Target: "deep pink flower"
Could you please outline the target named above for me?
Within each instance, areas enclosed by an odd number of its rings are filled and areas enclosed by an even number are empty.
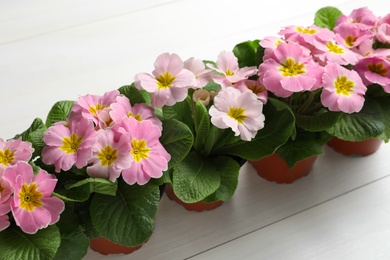
[[[264,85],[266,89],[281,97],[288,97],[294,92],[298,92],[317,89],[321,84],[322,69],[313,61],[311,56],[305,55],[302,47],[295,43],[281,43],[275,50],[274,55],[276,59],[266,59],[259,67],[260,82]]]
[[[247,67],[239,68],[238,61],[237,57],[235,57],[233,52],[229,51],[223,51],[218,55],[217,64],[217,68],[212,64],[208,63],[206,66],[223,75],[213,74],[213,79],[216,83],[220,84],[222,88],[230,86],[242,80],[244,80],[253,75],[257,73],[257,67]]]
[[[44,134],[43,139],[46,145],[42,151],[42,161],[46,164],[55,164],[55,172],[60,172],[61,169],[67,171],[74,165],[78,168],[85,167],[92,156],[92,146],[97,142],[97,134],[91,121],[82,117],[74,118],[69,122],[65,123],[52,125]]]
[[[237,89],[233,87],[228,87],[221,90],[214,99],[214,104],[210,107],[209,112],[212,124],[221,129],[231,128],[237,137],[239,134],[242,140],[249,141],[256,136],[258,130],[263,129],[265,117],[262,112],[263,104],[262,102],[258,100],[256,95],[249,91],[241,92]]]
[[[111,109],[110,113],[111,117],[116,124],[120,124],[123,118],[128,117],[132,117],[139,121],[147,120],[151,121],[154,125],[158,126],[161,131],[162,129],[162,122],[154,115],[154,111],[152,107],[147,106],[146,104],[140,103],[134,104],[134,106],[131,106],[130,101],[127,97],[123,96],[118,96],[116,102],[110,105]]]
[[[0,168],[0,231],[1,231],[7,228],[10,224],[7,213],[11,210],[10,201],[11,203],[11,196],[13,192],[12,188],[7,180],[3,179],[3,171],[6,169]]]
[[[25,233],[32,234],[36,233],[40,229],[45,228],[49,225],[56,223],[65,206],[63,201],[56,197],[51,196],[58,180],[52,175],[41,169],[35,177],[32,167],[26,163],[22,162],[18,162],[15,167],[7,168],[4,173],[4,177],[14,189],[14,195],[11,201],[11,209],[16,223]]]
[[[135,84],[139,89],[143,89],[151,93],[151,102],[153,106],[160,108],[166,105],[171,106],[178,102],[182,101],[186,98],[188,91],[188,87],[194,87],[197,83],[194,74],[188,70],[184,69],[184,65],[179,56],[175,54],[164,53],[158,56],[154,64],[155,69],[152,73],[153,75],[145,73],[140,73],[135,76]]]
[[[351,71],[339,65],[335,64],[329,64],[324,68],[323,81],[323,87],[321,95],[321,101],[324,106],[329,108],[329,110],[334,111],[341,111],[347,113],[359,112],[362,108],[364,103],[364,95],[366,91],[366,87],[363,83],[360,77],[356,71]]]
[[[15,140],[13,139],[6,141],[0,138],[0,167],[7,167],[15,165],[17,162],[22,161],[27,162],[31,159],[34,149],[32,148],[32,144],[29,142],[24,142],[20,136],[19,138]]]
[[[92,147],[93,155],[91,161],[90,159],[91,166],[87,167],[87,172],[89,176],[98,178],[102,178],[107,179],[111,181],[115,181],[119,177],[122,170],[130,167],[133,159],[130,153],[130,144],[128,140],[125,135],[121,135],[117,143],[114,139],[115,135],[113,129],[102,129],[98,131],[98,140],[96,144]]]
[[[192,72],[194,75],[196,79],[196,85],[192,87],[195,88],[202,88],[208,84],[208,83],[211,79],[212,71],[205,68],[205,65],[202,60],[200,60],[193,58],[187,59],[189,60],[184,61],[184,68]]]
[[[133,157],[133,162],[131,167],[122,171],[122,178],[129,184],[137,183],[140,185],[146,184],[151,178],[160,178],[164,171],[168,170],[168,162],[171,158],[169,154],[162,145],[159,140],[161,133],[158,127],[154,125],[149,121],[143,121],[139,122],[133,118],[124,118],[118,130],[122,135],[128,135],[130,144],[131,144],[130,152]]]
[[[368,56],[368,57],[360,59],[358,63],[355,65],[354,70],[359,74],[362,79],[363,83],[367,86],[374,83],[378,84],[382,86],[386,92],[390,93],[390,61],[385,58],[387,57],[373,56]]]
[[[85,118],[91,120],[95,123],[95,127],[99,125],[99,115],[100,111],[104,109],[110,107],[111,103],[115,102],[116,98],[119,94],[119,90],[115,90],[107,92],[102,96],[98,95],[90,95],[90,94],[83,96],[79,97],[77,101],[74,104],[72,108],[72,112],[71,116],[72,118],[74,113],[76,116],[81,115]]]

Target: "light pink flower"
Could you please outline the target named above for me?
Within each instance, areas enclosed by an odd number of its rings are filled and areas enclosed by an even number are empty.
[[[349,64],[354,65],[358,59],[358,55],[350,50],[349,48],[342,43],[337,42],[334,40],[325,42],[319,41],[314,41],[314,48],[312,52],[313,56],[316,57],[324,66],[328,63],[334,63],[342,65],[347,65]]]
[[[151,95],[151,102],[153,106],[160,108],[166,105],[171,106],[178,102],[182,101],[186,98],[188,91],[188,87],[192,87],[196,85],[196,80],[194,74],[188,70],[184,69],[184,65],[179,56],[175,54],[164,53],[158,56],[154,64],[155,69],[152,73],[153,75],[145,73],[140,73],[135,76],[135,84],[137,88],[147,90]]]
[[[213,74],[213,79],[216,83],[220,84],[222,88],[230,86],[242,80],[244,80],[253,75],[257,73],[257,67],[247,67],[239,68],[238,61],[237,57],[235,57],[234,53],[230,51],[222,51],[219,55],[217,61],[217,68],[212,64],[207,64],[207,66],[217,72],[223,75]]]
[[[367,89],[363,83],[360,77],[356,71],[351,71],[339,65],[335,64],[329,64],[324,68],[323,81],[323,87],[321,95],[321,101],[324,106],[329,108],[329,110],[334,111],[341,111],[347,113],[359,112],[362,108],[364,103],[364,95]]]
[[[53,125],[44,133],[43,140],[46,145],[42,151],[42,161],[46,164],[55,164],[55,172],[60,172],[61,169],[67,171],[74,165],[78,168],[85,167],[92,156],[92,146],[97,142],[97,134],[91,121],[82,117],[74,118],[69,123],[57,124]]]
[[[378,26],[376,30],[376,39],[381,42],[384,43],[390,43],[390,24],[387,24],[383,23]]]
[[[205,68],[205,64],[200,60],[196,59],[192,57],[193,58],[187,59],[184,63],[184,68],[192,72],[194,75],[196,79],[196,85],[191,87],[196,88],[202,88],[208,84],[208,83],[211,79],[212,71]]]
[[[302,47],[295,43],[281,43],[275,50],[274,55],[276,59],[266,59],[259,67],[260,82],[264,85],[266,89],[281,97],[288,97],[294,92],[299,92],[309,90],[313,90],[321,86],[322,69],[313,61],[311,56],[305,55]]]
[[[13,192],[12,188],[7,180],[3,179],[3,171],[6,169],[0,168],[0,231],[1,231],[7,228],[10,224],[9,220],[8,215],[6,215],[11,209],[10,203],[11,201],[11,196]]]
[[[386,92],[390,93],[390,61],[384,57],[376,56],[370,56],[359,60],[359,62],[355,65],[354,70],[359,74],[362,79],[363,83],[367,86],[374,83],[378,84],[382,86]]]
[[[6,207],[9,208],[9,204],[5,205],[1,205],[0,203],[0,232],[4,230],[8,227],[9,227],[10,224],[8,214],[7,216],[5,212],[3,215],[1,213],[3,209],[2,208],[2,207]]]
[[[140,185],[146,184],[151,178],[160,178],[164,171],[168,170],[168,162],[171,158],[169,154],[162,145],[159,140],[161,133],[157,126],[153,125],[150,121],[143,121],[139,122],[133,118],[124,118],[121,125],[117,131],[124,135],[128,135],[131,146],[130,152],[134,160],[131,167],[122,171],[122,178],[129,184],[137,183]]]
[[[245,80],[238,82],[234,87],[238,89],[242,92],[247,91],[249,91],[255,94],[260,101],[264,104],[266,104],[268,99],[268,93],[264,86],[258,81],[254,80]]]
[[[335,36],[333,32],[326,28],[321,28],[315,25],[312,25],[308,27],[298,26],[288,26],[279,32],[279,34],[284,36],[285,40],[289,42],[295,42],[301,45],[307,47],[311,47],[307,44],[313,45],[314,40],[316,39],[322,41],[327,41],[331,40]]]
[[[95,124],[95,126],[99,126],[99,115],[100,111],[104,109],[110,107],[111,103],[115,102],[116,98],[119,94],[119,90],[115,90],[107,92],[102,96],[98,95],[90,95],[90,94],[83,96],[79,97],[77,101],[73,104],[71,117],[73,117],[73,114],[82,115],[84,118],[92,120]]]
[[[17,162],[21,161],[28,162],[31,158],[34,151],[30,142],[24,142],[20,136],[19,138],[15,140],[13,139],[6,141],[0,138],[0,167],[7,167],[15,165]]]
[[[372,56],[382,56],[386,57],[390,56],[390,49],[384,48],[380,48],[374,49],[373,47],[374,39],[368,39],[360,44],[359,48],[354,48],[353,51],[363,57]]]
[[[132,117],[139,121],[147,120],[151,121],[154,125],[158,126],[161,131],[162,129],[162,123],[154,114],[154,110],[150,107],[145,104],[141,103],[134,104],[134,106],[131,106],[130,101],[127,97],[123,96],[118,96],[116,102],[110,105],[111,109],[110,113],[111,117],[116,124],[120,124],[123,118],[128,117]]]
[[[65,206],[63,201],[56,197],[51,197],[57,182],[54,176],[41,169],[35,177],[32,167],[26,163],[22,162],[18,162],[15,167],[7,168],[4,173],[4,177],[14,189],[14,195],[11,201],[11,209],[16,223],[25,233],[32,234],[36,233],[40,229],[45,228],[49,225],[56,223]]]
[[[271,36],[267,36],[260,41],[260,46],[264,48],[264,53],[263,60],[265,60],[271,58],[275,59],[275,57],[273,55],[275,50],[280,43],[285,42],[286,42],[285,40],[279,37]]]
[[[91,166],[87,167],[87,172],[89,176],[98,178],[102,178],[107,179],[113,182],[119,177],[122,170],[130,167],[133,159],[130,153],[130,144],[125,135],[121,135],[117,143],[114,139],[115,135],[113,129],[102,129],[98,131],[98,140],[96,144],[92,147],[93,155],[91,161],[90,159]]]
[[[364,7],[353,10],[350,15],[341,15],[337,21],[336,22],[335,26],[337,26],[342,23],[350,23],[355,24],[360,27],[364,29],[369,29],[374,26],[377,22],[377,18],[367,7]]]
[[[199,102],[203,104],[204,106],[208,106],[210,102],[211,98],[211,93],[208,91],[204,89],[199,89],[195,90],[192,97],[194,101],[195,102]]]
[[[256,95],[249,91],[241,92],[233,87],[228,87],[223,89],[222,89],[214,99],[214,104],[210,107],[209,112],[212,124],[221,129],[231,128],[237,137],[239,135],[242,140],[249,141],[256,136],[258,130],[263,129],[265,117],[262,112],[263,104],[262,102],[258,100]]]
[[[336,34],[335,38],[337,42],[343,42],[343,44],[349,48],[354,48],[359,47],[362,43],[374,38],[374,33],[370,30],[365,30],[355,24],[345,23],[343,23],[338,26],[334,28],[334,30]]]

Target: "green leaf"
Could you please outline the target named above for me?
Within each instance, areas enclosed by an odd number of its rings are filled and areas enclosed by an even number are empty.
[[[191,131],[186,124],[179,121],[172,119],[167,120],[163,120],[163,130],[162,135],[160,138],[160,142],[171,156],[171,160],[169,162],[169,168],[173,167],[176,164],[182,160],[187,154],[190,150],[192,146],[194,141],[193,139],[193,135]]]
[[[213,193],[219,188],[221,181],[220,173],[218,171],[210,158],[202,158],[195,152],[190,152],[185,159],[174,167],[172,175],[172,186],[176,196],[184,202],[188,203],[192,203],[200,201],[204,199],[208,196]]]
[[[63,213],[61,213],[60,219],[57,225],[59,227],[61,235],[61,242],[59,247],[54,258],[55,260],[68,259],[82,259],[87,253],[89,246],[89,238],[83,233],[81,228],[80,223],[78,216],[74,212],[74,208],[69,204],[67,204]]]
[[[384,118],[381,107],[376,101],[367,98],[363,107],[361,111],[357,113],[348,114],[343,112],[338,122],[330,129],[328,131],[331,135],[335,136],[340,139],[348,141],[361,141],[370,138],[375,138],[381,135],[385,129]]]
[[[331,30],[333,30],[336,22],[338,19],[342,14],[342,12],[338,9],[334,7],[328,6],[329,7],[324,7],[320,9],[316,12],[314,20],[314,24],[318,26],[323,28],[327,28]]]
[[[234,56],[235,55],[238,59],[239,68],[253,66],[258,66],[256,59],[258,47],[259,47],[259,40],[256,40],[252,41],[247,41],[237,44],[233,49]]]
[[[188,96],[184,101],[175,103],[173,106],[163,106],[162,110],[164,119],[175,119],[186,124],[189,128],[189,129],[193,129],[193,122],[191,104],[191,100]]]
[[[237,188],[238,182],[238,178],[240,169],[240,165],[237,161],[230,157],[225,156],[221,156],[213,159],[213,165],[215,165],[221,177],[221,182],[219,188],[212,194],[202,201],[206,202],[227,201],[233,196]]]
[[[92,223],[100,235],[116,243],[128,246],[135,246],[143,244],[152,234],[154,227],[154,223],[160,198],[159,193],[159,186],[147,184],[142,186],[138,185],[129,185],[122,180],[119,181],[118,191],[116,196],[109,196],[96,193],[92,200],[90,210]]]
[[[264,106],[265,124],[264,128],[259,131],[253,140],[249,141],[242,141],[227,145],[219,151],[222,153],[232,155],[243,158],[247,160],[258,160],[275,152],[277,148],[284,144],[290,138],[295,126],[295,121],[293,113],[286,104],[273,98],[269,98],[268,103]]]
[[[377,99],[377,101],[381,108],[383,117],[383,122],[385,126],[385,128],[381,135],[380,134],[380,138],[386,142],[388,142],[390,138],[390,97],[385,97],[387,98],[381,98]]]
[[[324,131],[332,127],[337,123],[341,113],[337,112],[331,112],[326,110],[321,113],[320,113],[313,115],[296,115],[296,124],[303,129],[309,131],[316,132],[320,131]]]
[[[22,133],[15,136],[14,139],[21,137],[23,141],[31,142],[32,146],[34,150],[32,158],[34,158],[41,155],[41,152],[45,144],[43,141],[43,135],[44,133],[47,129],[43,122],[40,118],[36,118],[28,129]]]
[[[320,155],[324,153],[323,148],[328,141],[331,137],[330,135],[325,132],[309,132],[300,130],[294,140],[290,140],[282,146],[277,150],[278,155],[285,160],[289,168],[293,167],[297,162],[312,156],[316,156]]]
[[[48,128],[53,124],[60,121],[66,121],[72,109],[74,102],[75,101],[57,101],[52,107],[48,114],[45,125]]]
[[[0,232],[0,258],[10,260],[46,260],[53,259],[60,244],[60,234],[59,230],[54,224],[48,227],[40,230],[36,233],[31,235],[23,232],[16,226],[12,226]]]
[[[194,143],[194,149],[197,151],[201,152],[205,143],[210,127],[210,117],[206,108],[202,103],[198,102],[196,102],[195,115],[195,131],[196,133]]]
[[[147,99],[144,97],[148,95],[148,94],[143,93],[135,87],[134,83],[130,85],[125,85],[121,87],[118,89],[120,93],[127,97],[130,101],[131,105],[133,105],[137,103],[147,103]]]
[[[100,178],[87,178],[85,179],[72,184],[66,185],[66,189],[70,190],[72,189],[79,188],[84,186],[88,186],[89,190],[92,192],[115,196],[117,189],[117,182],[112,182],[108,180]]]

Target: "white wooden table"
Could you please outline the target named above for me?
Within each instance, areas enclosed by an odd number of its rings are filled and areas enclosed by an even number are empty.
[[[35,117],[45,118],[52,105],[59,100],[75,100],[79,95],[100,94],[132,82],[135,74],[139,72],[151,72],[155,58],[162,52],[176,53],[184,59],[193,56],[200,59],[215,60],[221,50],[231,50],[236,43],[276,34],[283,25],[312,25],[315,11],[326,5],[336,6],[346,14],[359,7],[367,6],[377,15],[383,16],[390,12],[390,4],[385,1],[356,1],[334,0],[323,1],[283,0],[264,1],[246,0],[146,0],[140,1],[66,0],[1,0],[0,5],[0,138],[7,139],[26,129]],[[164,196],[156,220],[155,232],[149,241],[139,250],[129,255],[103,256],[90,251],[84,259],[322,259],[390,259],[390,145],[384,144],[377,153],[364,158],[343,156],[326,147],[326,154],[318,159],[310,175],[290,185],[281,185],[268,182],[258,177],[252,167],[247,164],[241,169],[239,186],[236,193],[232,199],[213,211],[200,213],[187,211]]]

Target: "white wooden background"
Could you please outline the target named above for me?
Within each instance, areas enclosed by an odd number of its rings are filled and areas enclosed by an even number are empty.
[[[7,139],[26,129],[35,117],[45,118],[50,108],[56,101],[68,99],[75,100],[79,95],[100,94],[132,82],[135,74],[139,72],[151,72],[155,58],[162,52],[175,52],[185,59],[193,56],[202,59],[215,60],[221,50],[231,50],[236,43],[276,34],[283,25],[312,25],[315,10],[327,5],[335,6],[348,15],[355,8],[366,6],[377,15],[383,16],[390,12],[390,4],[386,1],[356,1],[334,0],[321,1],[285,0],[262,1],[258,0],[114,0],[56,0],[0,0],[0,138]],[[155,232],[149,241],[139,250],[129,255],[103,256],[91,251],[84,259],[331,259],[390,259],[390,145],[384,144],[377,153],[365,158],[343,156],[326,147],[326,154],[318,159],[310,175],[290,185],[273,184],[258,177],[251,166],[247,164],[241,169],[239,186],[233,198],[216,210],[200,213],[187,211],[164,196],[156,220]]]

